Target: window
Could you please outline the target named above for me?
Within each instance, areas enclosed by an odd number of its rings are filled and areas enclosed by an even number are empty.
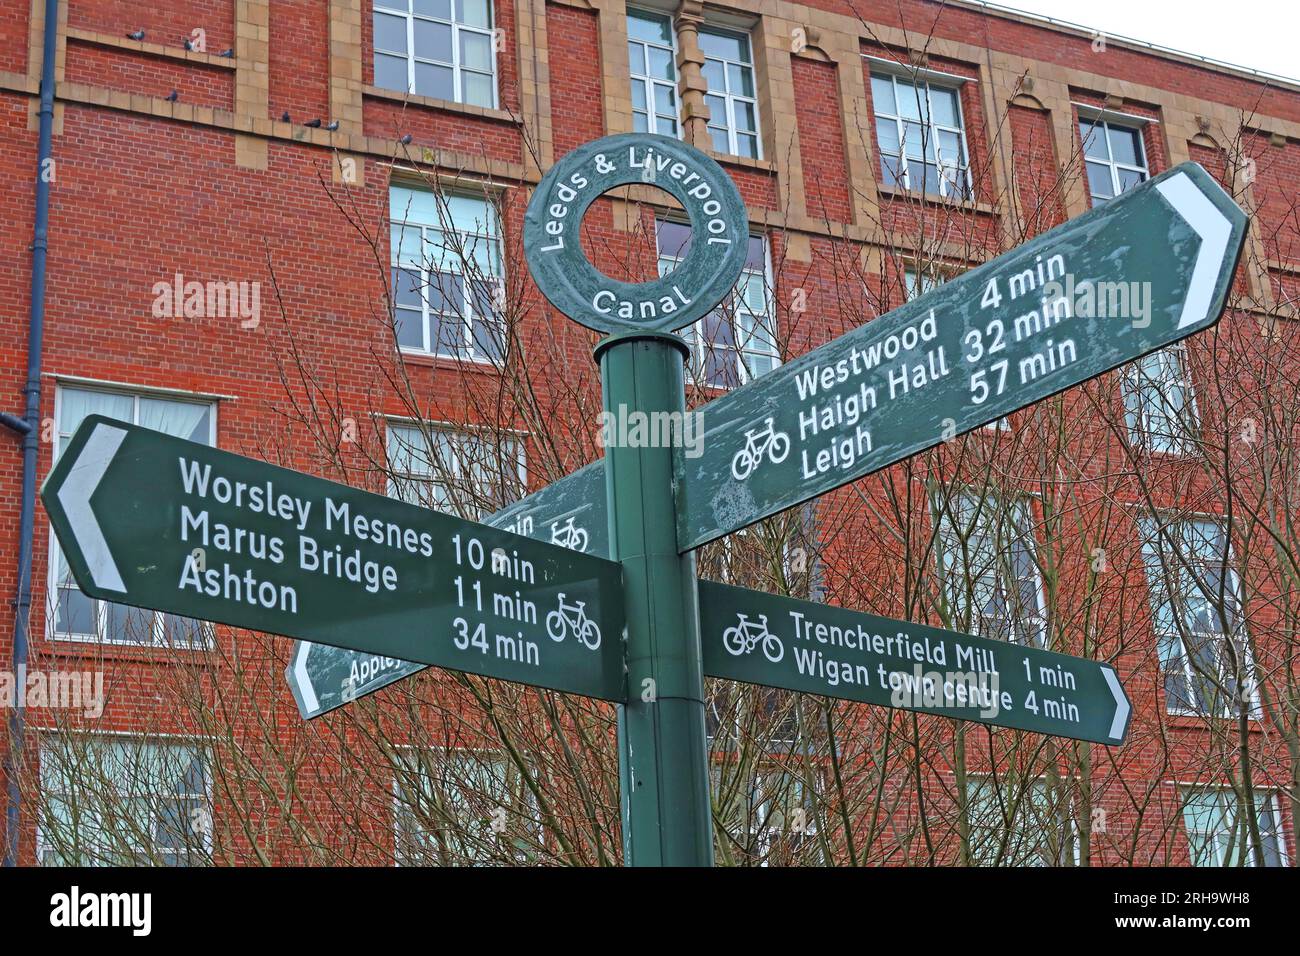
[[[1046,611],[1028,500],[1004,501],[992,496],[965,490],[941,499],[936,493],[932,506],[937,516],[938,548],[945,593],[958,627],[972,628],[977,635],[1028,645],[1043,646],[1046,635]]]
[[[515,437],[390,421],[387,427],[387,451],[390,476],[388,495],[407,502],[476,519],[493,512],[521,497],[525,489],[524,443]]]
[[[1134,447],[1149,451],[1180,455],[1190,455],[1195,449],[1198,417],[1185,361],[1185,349],[1180,343],[1150,353],[1125,367],[1121,387],[1129,436]]]
[[[871,82],[883,184],[919,193],[959,199],[971,199],[968,158],[958,89],[931,84],[926,80],[909,81],[892,75],[872,73]]]
[[[1237,699],[1251,694],[1251,661],[1239,612],[1239,584],[1231,565],[1231,555],[1224,527],[1216,520],[1192,519],[1163,524],[1151,517],[1139,520],[1158,651],[1165,677],[1166,706],[1170,713],[1232,716]]]
[[[937,288],[943,281],[942,277],[928,270],[922,270],[908,265],[903,272],[905,298],[909,302]]]
[[[375,0],[373,13],[374,33],[374,84],[378,87],[488,108],[496,108],[495,51],[491,1],[487,0]]]
[[[1184,792],[1183,818],[1189,845],[1189,855],[1193,865],[1203,867],[1280,867],[1286,865],[1280,816],[1275,795],[1255,792],[1254,805],[1260,845],[1255,845],[1247,822],[1242,813],[1244,799],[1231,788],[1192,788]]]
[[[51,733],[40,747],[40,797],[37,854],[42,865],[86,866],[109,865],[197,865],[211,862],[211,790],[206,753],[195,743]]]
[[[531,795],[519,770],[502,755],[469,751],[443,751],[423,752],[401,749],[394,777],[394,844],[396,864],[404,866],[435,865],[482,865],[496,863],[528,863],[538,825]]]
[[[406,350],[482,362],[499,362],[504,354],[504,332],[498,306],[504,295],[498,224],[495,208],[483,198],[394,187],[390,188],[391,241],[396,334],[399,347]]]
[[[1148,178],[1149,174],[1140,129],[1115,125],[1100,119],[1080,118],[1080,131],[1092,204],[1096,207]]]
[[[732,295],[692,327],[687,337],[692,345],[694,371],[700,382],[712,387],[729,388],[744,384],[774,368],[779,362],[775,333],[775,317],[770,294],[770,271],[766,241],[762,236],[751,236],[744,268]],[[660,220],[657,225],[658,268],[660,276],[668,274],[690,254],[691,230],[688,225]]]
[[[755,769],[742,763],[712,764],[710,771],[710,793],[714,806],[714,816],[722,833],[715,838],[727,841],[720,854],[741,865],[762,866],[821,865],[825,863],[818,837],[816,797],[798,770],[777,765],[767,765]]]
[[[758,159],[761,155],[757,101],[755,97],[755,82],[750,40],[746,34],[704,27],[698,30],[699,44],[704,57],[703,74],[707,84],[706,104],[709,108],[708,127],[715,152]]]
[[[671,18],[665,15],[628,10],[629,57],[634,130],[676,137],[679,133],[678,81],[675,62],[676,54],[675,34]]]
[[[207,646],[210,628],[191,619],[90,598],[78,589],[51,529],[49,634],[54,638],[165,646]],[[63,386],[56,394],[57,441],[54,451],[55,460],[87,415],[99,414],[203,444],[215,445],[215,408],[211,403],[151,395]]]
[[[1068,792],[1061,785],[1051,786],[1045,779],[1019,780],[981,775],[967,778],[967,808],[970,825],[970,849],[973,862],[981,866],[1072,866],[1081,863],[1079,837]]]

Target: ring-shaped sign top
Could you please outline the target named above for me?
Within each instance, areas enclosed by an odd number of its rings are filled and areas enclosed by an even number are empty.
[[[635,133],[609,136],[588,143],[567,154],[549,170],[536,189],[526,213],[524,229],[525,253],[532,277],[546,298],[565,315],[585,326],[602,332],[675,331],[702,318],[727,296],[739,278],[746,258],[749,233],[745,206],[733,181],[713,159],[679,140],[660,135]],[[608,278],[590,263],[581,248],[578,231],[592,201],[615,187],[635,184],[652,185],[669,193],[681,203],[693,227],[689,252],[671,273],[649,282],[629,283]]]

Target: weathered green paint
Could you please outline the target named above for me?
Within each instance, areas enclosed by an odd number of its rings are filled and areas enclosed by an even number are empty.
[[[1221,315],[1246,232],[1246,216],[1199,165],[1186,163],[1089,212],[704,406],[704,454],[692,460],[677,452],[679,540],[684,548],[695,547],[831,490],[1098,375],[1213,324]],[[1115,317],[1109,307],[1110,295],[1136,291],[1150,308]],[[1101,290],[1102,309],[1088,296]]]
[[[537,491],[484,519],[484,524],[600,557],[609,557],[604,465],[598,461]],[[306,641],[297,641],[285,676],[304,719],[315,718],[427,668],[425,664],[374,655]]]
[[[701,581],[700,598],[704,673],[709,676],[1112,745],[1123,743],[1131,716],[1131,707],[1110,664],[791,598]]]
[[[671,448],[609,445],[604,464],[608,504],[610,557],[622,565],[627,627],[626,658],[629,691],[627,702],[619,707],[620,780],[625,864],[636,866],[708,866],[712,864],[712,825],[694,555],[678,553]],[[680,414],[685,410],[684,365],[690,349],[679,338],[660,333],[616,336],[598,345],[604,410]]]
[[[533,279],[546,298],[568,317],[588,327],[606,332],[667,331],[682,328],[707,315],[731,290],[743,269],[749,233],[746,210],[736,187],[724,170],[706,154],[676,139],[652,134],[630,133],[605,137],[572,150],[550,169],[536,188],[524,218],[524,251]],[[614,188],[634,183],[662,188],[681,203],[692,224],[691,250],[670,274],[646,283],[626,283],[605,276],[585,258],[579,240],[579,229],[587,209],[596,198]]]
[[[90,416],[78,430],[40,491],[78,586],[93,597],[482,675],[612,700],[624,697],[620,571],[611,562],[100,416]]]

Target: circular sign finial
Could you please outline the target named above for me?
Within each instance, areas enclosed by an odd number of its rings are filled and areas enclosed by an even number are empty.
[[[708,314],[731,291],[743,269],[749,239],[746,210],[735,184],[713,159],[678,139],[652,134],[631,133],[609,136],[588,143],[564,156],[541,180],[529,204],[524,225],[525,254],[533,279],[549,301],[558,309],[580,324],[602,332],[671,331],[687,326]],[[668,192],[681,203],[692,224],[690,251],[671,273],[647,283],[626,283],[607,277],[592,265],[581,249],[578,232],[587,210],[596,198],[616,187],[637,184],[654,186]]]

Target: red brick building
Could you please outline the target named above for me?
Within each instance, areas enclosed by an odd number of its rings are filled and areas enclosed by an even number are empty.
[[[831,496],[793,522],[779,520],[701,555],[701,571],[859,607],[1115,661],[1137,709],[1130,741],[1116,751],[887,712],[713,689],[719,858],[728,861],[1291,865],[1300,776],[1295,519],[1300,482],[1294,335],[1300,280],[1300,84],[973,3],[617,0],[60,0],[51,163],[37,162],[45,0],[0,0],[0,191],[10,224],[0,239],[0,409],[21,415],[27,376],[36,180],[50,184],[44,339],[39,368],[38,481],[83,416],[96,411],[344,481],[479,512],[596,458],[594,335],[545,307],[528,280],[518,241],[529,188],[564,152],[600,135],[641,129],[682,137],[711,153],[737,181],[752,219],[751,255],[733,303],[685,334],[696,350],[694,396],[735,386],[1177,163],[1200,161],[1254,217],[1230,312],[1219,328]],[[289,643],[91,601],[72,585],[37,507],[25,661],[15,658],[15,615],[0,619],[0,669],[50,678],[22,715],[7,701],[6,774],[18,861],[461,862],[507,857],[599,863],[618,859],[617,777],[609,708],[427,674],[306,727],[281,679]],[[670,266],[689,233],[652,190],[633,190],[597,204],[584,226],[584,247],[611,275],[644,276]],[[0,592],[24,614],[19,574],[21,437],[0,437]],[[587,735],[587,754],[557,745],[556,728]]]

